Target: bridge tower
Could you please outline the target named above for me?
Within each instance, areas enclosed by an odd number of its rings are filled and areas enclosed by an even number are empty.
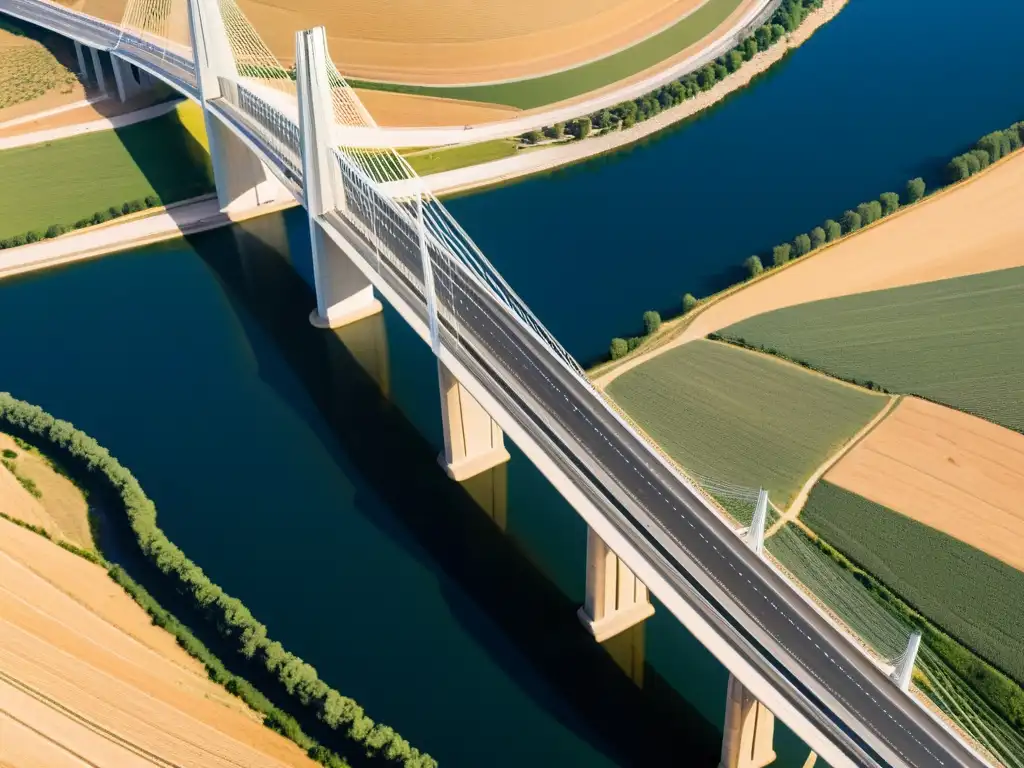
[[[196,74],[213,168],[218,199],[222,211],[229,212],[250,209],[260,205],[290,199],[291,195],[251,149],[224,124],[212,116],[206,108],[206,103],[221,96],[221,78],[237,80],[239,74],[218,0],[188,0],[189,29],[194,53]]]
[[[326,233],[316,220],[322,215],[345,205],[344,194],[329,156],[334,122],[334,114],[327,77],[327,57],[325,32],[322,26],[296,33],[296,63],[300,137],[302,154],[304,205],[308,214],[317,304],[310,317],[312,324],[324,328],[338,328],[380,312],[383,305],[375,298],[370,281],[356,265]]]

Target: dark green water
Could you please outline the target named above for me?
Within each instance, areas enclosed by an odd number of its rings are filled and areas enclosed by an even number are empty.
[[[392,312],[339,334],[309,327],[308,247],[299,213],[0,284],[0,387],[77,423],[131,467],[156,502],[167,534],[231,593],[244,600],[278,640],[316,666],[325,679],[448,766],[716,765],[727,674],[661,607],[644,628],[612,649],[619,659],[638,648],[645,659],[643,687],[636,686],[578,625],[574,612],[583,594],[585,525],[513,447],[510,465],[464,489],[447,481],[434,460],[441,443],[436,376],[429,351]],[[981,134],[1024,116],[1011,84],[1024,78],[1016,37],[1024,10],[1009,0],[932,3],[928,18],[912,0],[852,0],[849,8],[771,75],[707,116],[642,147],[564,172],[451,203],[453,210],[509,279],[574,353],[586,359],[636,323],[643,308],[672,305],[686,289],[700,295],[722,285],[741,258],[935,166]],[[777,729],[778,765],[801,765],[807,752],[785,728]],[[507,486],[506,533],[502,534],[472,498],[489,499]]]

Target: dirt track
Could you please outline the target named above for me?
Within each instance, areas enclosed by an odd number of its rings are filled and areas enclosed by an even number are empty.
[[[242,703],[208,680],[203,669],[174,644],[173,637],[149,623],[145,613],[98,568],[32,533],[0,519],[0,731],[0,763],[16,766],[75,766],[92,764],[112,767],[162,765],[270,768],[315,766],[295,745],[265,728]]]
[[[1020,505],[1024,494],[1024,436],[970,415],[912,397],[905,398],[890,416],[853,449],[825,476],[826,480],[955,537],[1024,571],[1024,508]]]

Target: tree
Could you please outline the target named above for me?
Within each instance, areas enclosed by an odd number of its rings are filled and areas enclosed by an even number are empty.
[[[650,310],[643,313],[643,321],[646,335],[651,335],[658,331],[661,325],[661,319],[660,314],[656,311]]]
[[[745,60],[743,54],[740,50],[734,49],[727,54],[726,59],[726,69],[730,72],[735,72],[742,66]]]
[[[880,196],[879,201],[881,205],[883,216],[888,216],[897,211],[900,206],[899,196],[895,193],[891,192],[885,192]]]
[[[810,236],[806,234],[800,234],[794,239],[793,246],[793,256],[798,258],[805,255],[811,251],[812,247]]]
[[[966,164],[968,169],[968,177],[978,172],[984,167],[981,163],[979,156],[975,153],[969,152],[961,156]],[[983,153],[987,157],[987,153]]]
[[[1024,139],[1016,128],[1010,127],[1003,132],[1010,152],[1013,152],[1021,149],[1024,144]]]
[[[542,140],[543,136],[541,132],[537,130],[532,130],[522,135],[521,137],[524,143],[532,145],[539,143]]]
[[[691,293],[686,293],[683,297],[682,302],[683,308],[683,312],[686,313],[693,309],[699,302]]]
[[[714,85],[717,79],[714,67],[711,65],[707,65],[698,72],[698,81],[701,89],[706,91]]]
[[[27,243],[33,243],[43,239],[39,232],[35,231],[31,231],[25,234],[25,239]]]
[[[827,235],[825,231],[822,227],[818,226],[811,230],[810,235],[811,250],[821,247],[827,241]]]
[[[585,139],[590,135],[592,124],[590,117],[583,117],[576,120],[576,134],[578,139]]]
[[[834,220],[829,219],[825,221],[824,226],[827,242],[831,242],[840,238],[842,234],[842,228],[840,224]]]
[[[926,185],[922,178],[918,177],[908,181],[906,185],[906,203],[909,204],[915,203],[923,198],[926,190]]]
[[[987,168],[993,161],[993,159],[989,152],[983,149],[975,149],[968,153],[968,155],[976,157],[981,169]]]
[[[625,339],[616,337],[612,339],[610,346],[609,353],[610,359],[615,360],[619,359],[626,355],[628,351],[628,345]]]
[[[991,162],[995,162],[1011,152],[1009,141],[1003,131],[998,131],[986,135],[979,140],[976,145],[976,149],[985,150],[990,157]]]
[[[966,155],[961,155],[953,158],[947,165],[946,170],[949,181],[953,183],[967,179],[971,174]]]
[[[598,120],[598,128],[603,131],[608,129],[612,123],[612,113],[606,109],[600,113]]]
[[[771,29],[772,37],[773,42],[777,41],[783,37],[784,37],[786,33],[786,29],[780,24],[775,23],[771,25]]]
[[[763,273],[764,269],[759,256],[754,255],[747,258],[744,262],[744,266],[750,277],[755,277]]]
[[[757,40],[753,37],[750,37],[745,40],[743,45],[745,58],[749,60],[758,54],[759,49]]]
[[[159,197],[152,195],[144,197],[144,202],[147,208],[159,207],[161,204]]]
[[[729,73],[727,68],[724,64],[718,63],[713,64],[715,72],[716,79],[720,81],[726,78]]]
[[[564,138],[565,130],[565,122],[557,122],[551,127],[549,135],[553,138],[557,140]]]
[[[861,218],[862,225],[866,226],[880,219],[882,214],[881,204],[877,201],[869,201],[869,202],[858,204],[857,211]]]
[[[848,209],[842,216],[842,228],[844,232],[849,233],[860,229],[862,225],[862,219],[859,213]]]
[[[45,237],[48,239],[57,237],[65,232],[65,228],[61,225],[55,225],[50,226],[45,233]]]
[[[754,36],[760,52],[768,50],[774,41],[770,26],[764,25],[757,29]]]
[[[789,242],[775,246],[773,249],[773,264],[777,267],[787,263],[790,259],[792,248]]]

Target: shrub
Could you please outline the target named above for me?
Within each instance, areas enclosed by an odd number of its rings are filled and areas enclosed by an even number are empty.
[[[683,312],[686,313],[693,309],[699,302],[691,293],[686,293],[683,297],[682,302],[683,308]]]
[[[976,158],[981,169],[987,168],[993,161],[989,152],[984,149],[977,149],[977,148],[966,154],[970,157],[972,156]]]
[[[144,198],[145,207],[150,208],[159,207],[161,204],[159,197],[154,195],[149,195]]]
[[[546,132],[549,138],[562,139],[565,133],[565,122],[557,122],[550,128]]]
[[[65,232],[65,228],[61,225],[55,225],[51,225],[46,231],[45,236],[47,239],[54,238],[59,236]]]
[[[575,134],[578,139],[584,139],[589,136],[592,128],[592,120],[588,117],[583,117],[575,121]]]
[[[881,204],[877,201],[872,201],[858,204],[857,211],[860,217],[862,226],[866,226],[876,221],[881,218]]]
[[[812,247],[810,236],[807,234],[801,234],[794,238],[793,247],[793,256],[798,258],[805,255],[811,251]]]
[[[81,219],[76,221],[73,228],[76,229],[81,229],[87,227],[91,225],[91,221],[88,219]]]
[[[643,343],[644,337],[630,337],[627,341],[627,348],[630,353],[637,348]]]
[[[842,228],[844,232],[849,233],[860,229],[862,225],[862,218],[859,213],[848,209],[842,216]]]
[[[15,430],[42,437],[71,456],[87,471],[99,474],[117,492],[141,551],[167,578],[178,581],[180,593],[193,596],[197,608],[204,613],[226,641],[237,641],[239,654],[261,662],[289,693],[319,714],[331,699],[342,697],[319,679],[315,670],[268,638],[266,626],[257,621],[241,602],[225,593],[164,534],[157,524],[157,509],[131,473],[94,440],[68,422],[56,419],[39,408],[0,391],[0,419]],[[108,572],[154,618],[154,623],[176,634],[181,645],[206,665],[211,678],[225,685],[235,678],[203,644],[115,565]],[[376,726],[351,699],[333,727],[344,730],[348,737],[372,754],[406,754],[404,741],[390,729],[379,725],[368,750],[368,736]],[[293,718],[276,707],[244,680],[237,679],[232,688],[245,696],[247,703],[265,715],[265,725],[289,736],[306,751],[315,745]],[[395,759],[407,768],[433,768],[438,764],[427,755],[409,747],[408,756]]]
[[[658,331],[662,321],[660,315],[657,311],[650,310],[643,313],[643,322],[646,335],[651,335]]]
[[[906,200],[907,204],[912,204],[922,199],[925,195],[926,187],[924,180],[918,177],[908,181],[906,185]]]
[[[753,37],[748,37],[743,44],[745,59],[750,60],[759,53],[758,41]]]
[[[123,215],[121,209],[114,206],[110,206],[107,210],[110,219],[118,218]]]
[[[787,243],[778,245],[773,248],[773,264],[778,267],[788,262],[790,259],[792,248],[790,244]]]
[[[842,235],[842,228],[840,224],[834,220],[829,219],[824,222],[824,227],[827,242],[831,242],[839,239]]]
[[[1009,154],[1011,150],[1010,142],[1004,131],[997,131],[986,135],[979,140],[976,145],[977,150],[985,151],[992,163],[996,161]]]
[[[821,247],[827,240],[827,235],[825,231],[822,227],[818,226],[811,230],[810,235],[810,242],[812,250]]]
[[[610,359],[615,360],[619,359],[626,355],[629,352],[627,340],[618,337],[612,339],[610,346],[609,353]]]
[[[896,193],[890,192],[885,192],[880,196],[879,201],[881,205],[882,215],[886,216],[890,215],[898,210],[900,206],[899,197]]]
[[[18,247],[26,244],[26,236],[23,234],[14,236],[10,241],[11,243],[11,247]]]
[[[18,454],[14,451],[10,449],[3,449],[2,454],[4,458],[9,459],[13,459],[17,458]]]
[[[749,277],[755,277],[763,273],[764,270],[763,265],[758,255],[754,255],[747,258],[744,262],[744,266],[748,273]]]

